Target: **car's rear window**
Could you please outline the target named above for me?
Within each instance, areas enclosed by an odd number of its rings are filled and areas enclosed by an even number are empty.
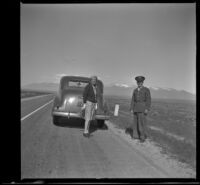
[[[61,79],[60,85],[60,89],[64,90],[64,89],[68,90],[66,89],[73,88],[80,88],[82,89],[86,87],[86,85],[90,82],[89,78],[88,80],[70,79]],[[99,87],[101,92],[103,93],[103,84],[102,82],[98,80],[97,83],[97,84]]]
[[[88,83],[88,82],[74,81],[68,81],[67,87],[75,87],[84,88]]]

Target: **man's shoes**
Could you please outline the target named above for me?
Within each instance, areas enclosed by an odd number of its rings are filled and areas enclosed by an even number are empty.
[[[140,139],[140,143],[144,143],[145,141],[145,139]]]
[[[90,134],[88,133],[83,133],[83,136],[89,138]]]
[[[137,137],[132,135],[131,138],[134,139],[139,140],[139,137]]]

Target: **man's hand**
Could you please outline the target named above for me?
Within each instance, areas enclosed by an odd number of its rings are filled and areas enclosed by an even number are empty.
[[[98,106],[96,102],[95,106],[95,110],[97,110]]]
[[[84,110],[86,108],[86,104],[83,104],[83,107],[80,109]]]
[[[144,114],[147,115],[148,114],[148,110],[146,109],[145,108]]]

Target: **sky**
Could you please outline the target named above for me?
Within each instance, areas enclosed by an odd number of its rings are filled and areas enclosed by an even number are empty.
[[[96,75],[102,80],[105,85],[119,83],[117,84],[136,85],[135,77],[139,75],[145,76],[144,85],[150,87],[163,87],[174,88],[178,90],[184,90],[196,94],[196,4],[194,3],[156,3],[143,3],[105,4],[21,4],[20,9],[20,48],[21,86],[32,83],[49,82],[58,83],[62,75],[70,75],[89,76]]]

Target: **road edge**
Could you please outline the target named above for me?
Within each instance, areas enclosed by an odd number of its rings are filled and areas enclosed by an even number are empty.
[[[157,146],[154,142],[147,139],[146,144],[144,143],[139,143],[139,141],[134,140],[129,137],[125,132],[123,129],[117,128],[115,124],[110,121],[106,121],[106,123],[109,128],[112,132],[114,134],[118,136],[130,146],[134,148],[134,150],[138,151],[143,157],[151,163],[152,162],[155,166],[162,170],[165,174],[168,174],[169,178],[196,178],[196,172],[192,169],[187,167],[186,164],[180,162],[174,159],[172,159],[166,154],[162,154],[161,152],[162,148]]]

